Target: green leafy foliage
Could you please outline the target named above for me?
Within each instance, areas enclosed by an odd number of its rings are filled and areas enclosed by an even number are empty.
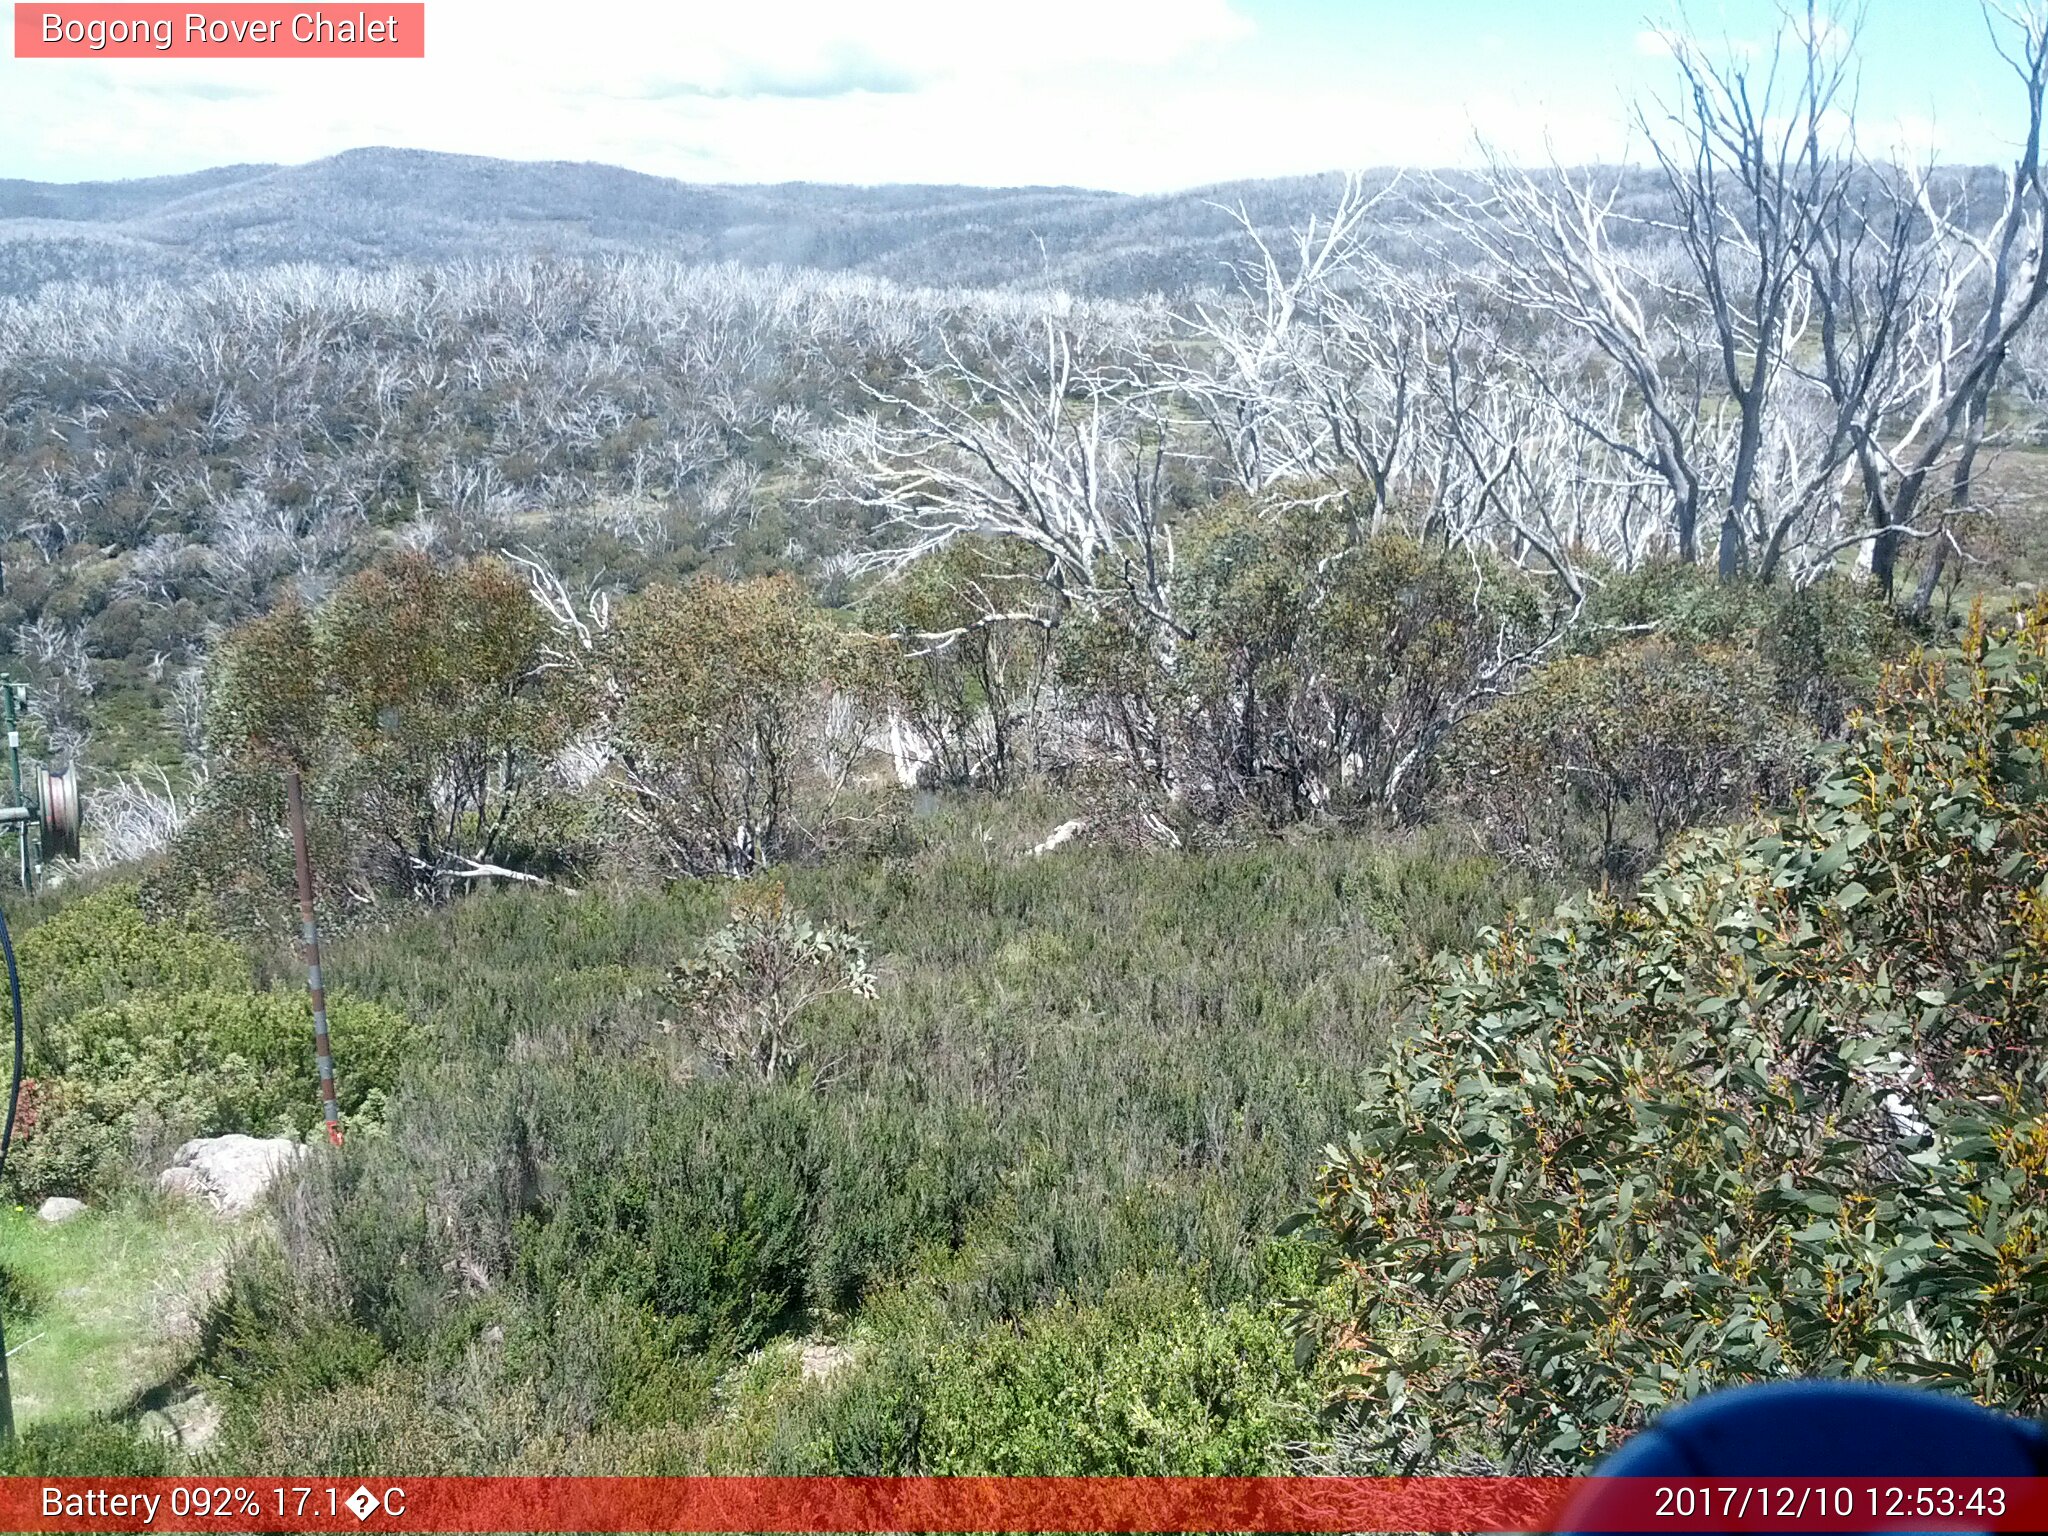
[[[1717,581],[1711,572],[1683,564],[1653,564],[1610,578],[1591,596],[1577,648],[1593,654],[1646,630],[1681,650],[1736,650],[1754,655],[1755,681],[1768,689],[1774,709],[1825,740],[1840,738],[1850,714],[1873,698],[1883,666],[1909,654],[1916,636],[1907,618],[1868,582],[1838,575],[1803,586]]]
[[[797,1025],[802,1015],[825,998],[841,993],[872,1000],[876,989],[865,946],[852,932],[816,923],[789,902],[783,887],[777,884],[736,901],[730,921],[706,940],[697,953],[670,970],[669,993],[690,1039],[718,1068],[749,1071],[767,1078],[796,1074],[809,1065]]]
[[[212,1375],[225,1386],[259,1397],[302,1399],[367,1380],[386,1356],[382,1341],[345,1309],[306,1311],[284,1318],[268,1303],[276,1288],[287,1282],[277,1250],[260,1244],[245,1254],[203,1320],[201,1341]]]
[[[791,1097],[734,1084],[703,1099],[704,1120],[662,1114],[656,1082],[636,1077],[570,1092],[548,1107],[536,1154],[556,1174],[519,1233],[517,1266],[521,1279],[544,1298],[577,1297],[586,1311],[598,1297],[642,1307],[682,1325],[676,1343],[685,1350],[751,1348],[803,1298],[810,1241],[809,1200],[819,1175],[805,1114]],[[728,1130],[708,1135],[712,1120]]]
[[[1638,874],[1678,832],[1783,797],[1805,776],[1808,754],[1797,723],[1780,711],[1768,673],[1752,650],[1693,646],[1659,637],[1554,661],[1459,733],[1445,775],[1457,799],[1487,825],[1498,845],[1552,867],[1582,865],[1626,877]]]
[[[1028,547],[962,538],[922,559],[870,595],[861,612],[865,625],[895,641],[886,661],[889,698],[932,755],[925,774],[935,784],[1004,787],[1035,761],[1043,688],[1050,665],[1053,616]]]
[[[777,1470],[848,1475],[1257,1476],[1283,1471],[1287,1443],[1312,1435],[1314,1424],[1284,1325],[1270,1308],[1248,1303],[1215,1309],[1184,1278],[1120,1281],[1095,1303],[1060,1302],[1011,1325],[964,1331],[911,1299],[885,1305],[880,1337],[847,1378],[789,1429],[769,1454]]]
[[[182,829],[155,887],[162,906],[203,904],[246,928],[278,929],[290,906],[292,850],[277,834],[284,808],[283,769],[294,766],[306,776],[316,864],[323,871],[323,898],[342,911],[388,891],[439,899],[477,879],[556,873],[575,850],[574,821],[554,768],[578,727],[586,700],[548,660],[551,629],[521,578],[494,558],[446,568],[408,554],[358,572],[313,616],[289,605],[234,632],[220,653],[207,732],[212,773],[198,814]]]
[[[36,1022],[62,1023],[84,1008],[117,1002],[141,992],[176,992],[248,986],[251,975],[250,963],[232,942],[194,916],[158,920],[146,912],[132,883],[120,883],[68,901],[58,912],[21,933],[16,944],[25,992],[24,1004]],[[42,1039],[39,1032],[31,1034],[31,1045]]]
[[[2040,1000],[2048,983],[2048,776],[2048,608],[2004,634],[1971,633],[1962,652],[1931,654],[1897,670],[1833,768],[1794,814],[1685,843],[1628,904],[1596,899],[1555,928],[1508,925],[1471,956],[1442,962],[1415,1028],[1372,1073],[1349,1141],[1331,1150],[1312,1219],[1358,1302],[1320,1334],[1365,1424],[1389,1452],[1415,1460],[1476,1441],[1521,1459],[1591,1455],[1666,1404],[1726,1381],[1785,1375],[1883,1374],[1948,1386],[2023,1413],[2046,1407],[2037,1364],[2048,1344],[2048,1131]]]
[[[622,606],[604,658],[607,690],[615,703],[612,727],[627,811],[657,863],[673,873],[748,872],[817,843],[831,793],[841,786],[866,736],[858,721],[834,720],[832,700],[872,697],[877,690],[874,649],[840,630],[792,577],[780,576],[735,582],[706,576],[682,586],[654,586]]]
[[[15,1477],[90,1477],[94,1478],[161,1477],[172,1474],[172,1443],[165,1437],[114,1418],[94,1416],[46,1421],[27,1426],[15,1439],[0,1442],[0,1475]]]
[[[230,1133],[303,1136],[322,1121],[314,1070],[310,1008],[303,992],[216,991],[151,992],[82,1012],[39,1034],[35,1124],[21,1141],[19,1169],[10,1158],[9,1174],[23,1190],[93,1191],[120,1180],[143,1135],[150,1151],[163,1151],[190,1137]],[[389,1009],[336,992],[328,1000],[334,1055],[349,1068],[338,1084],[343,1115],[377,1119],[403,1061],[410,1028]]]
[[[309,1003],[302,991],[254,989],[249,963],[230,941],[191,918],[155,923],[141,910],[136,887],[124,884],[81,898],[25,933],[20,944],[31,1079],[5,1176],[16,1197],[97,1193],[127,1179],[139,1154],[163,1154],[187,1137],[232,1133],[301,1135],[319,1123]],[[377,1121],[409,1053],[414,1034],[405,1020],[386,1007],[336,991],[329,996],[330,1028],[339,1062],[342,1110],[350,1120]]]
[[[11,1264],[0,1264],[0,1317],[4,1317],[7,1326],[11,1328],[40,1314],[50,1304],[49,1288],[36,1277]]]
[[[1460,941],[1499,898],[1500,866],[1449,834],[1319,840],[1183,860],[1079,846],[1042,860],[1024,854],[1062,810],[973,796],[945,797],[910,852],[790,868],[788,898],[823,928],[858,924],[875,957],[877,998],[827,997],[802,1015],[800,1036],[830,1079],[707,1072],[674,1021],[669,971],[727,921],[729,885],[683,881],[665,891],[506,892],[432,910],[348,944],[351,982],[432,1029],[443,1064],[416,1079],[389,1138],[358,1139],[306,1170],[279,1265],[238,1268],[234,1354],[206,1362],[232,1380],[229,1446],[239,1466],[344,1465],[375,1454],[372,1424],[407,1425],[407,1464],[702,1471],[744,1352],[820,1328],[860,1330],[900,1286],[922,1287],[960,1338],[998,1340],[1063,1299],[1097,1350],[1116,1332],[1090,1312],[1124,1278],[1165,1277],[1212,1311],[1246,1304],[1211,1337],[1195,1326],[1195,1301],[1156,1308],[1157,1327],[1161,1359],[1208,1360],[1197,1375],[1251,1415],[1265,1356],[1248,1342],[1240,1394],[1222,1339],[1267,1339],[1265,1241],[1379,1041],[1410,948]],[[781,1390],[760,1417],[789,1427],[719,1452],[718,1470],[765,1470],[768,1439],[789,1449],[790,1466],[876,1465],[819,1458],[813,1426]],[[285,1386],[297,1358],[334,1358],[356,1373],[322,1387]],[[1136,1400],[1195,1409],[1196,1389],[1157,1380]],[[915,1420],[921,1370],[910,1375],[911,1419],[878,1405],[874,1434]],[[1151,1357],[1134,1337],[1116,1369],[1139,1384]],[[1330,967],[1336,950],[1374,955],[1366,967]]]
[[[1515,675],[1514,658],[1541,633],[1545,619],[1533,588],[1511,571],[1484,566],[1395,530],[1360,535],[1342,508],[1316,498],[1305,503],[1221,502],[1193,522],[1176,572],[1176,617],[1189,633],[1168,639],[1146,623],[1099,614],[1061,631],[1061,676],[1095,709],[1104,738],[1120,746],[1130,770],[1172,786],[1196,811],[1213,818],[1249,817],[1277,826],[1322,814],[1417,808],[1430,780],[1436,753],[1453,726]]]
[[[318,759],[330,709],[318,655],[319,641],[304,605],[289,600],[238,629],[220,660],[207,733],[216,755],[254,760],[274,769],[290,766],[309,771]]]
[[[1874,696],[1881,667],[1907,653],[1910,635],[1899,615],[1867,586],[1839,577],[1801,589],[1715,581],[1694,567],[1655,565],[1611,579],[1594,594],[1568,652],[1530,676],[1457,733],[1448,750],[1444,784],[1452,801],[1482,822],[1502,850],[1549,870],[1574,869],[1629,881],[1639,877],[1679,831],[1784,800],[1811,775],[1820,742],[1840,738],[1852,707]]]

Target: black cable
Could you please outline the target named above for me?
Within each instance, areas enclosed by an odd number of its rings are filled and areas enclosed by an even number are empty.
[[[0,1129],[0,1171],[4,1171],[5,1160],[15,1126],[19,1095],[24,1075],[25,1057],[22,999],[18,967],[4,913],[0,911],[0,954],[4,954],[8,978],[13,1026],[13,1048],[12,1079],[7,1104],[4,1129]]]
[[[4,912],[0,910],[0,955],[4,955],[8,979],[13,1029],[13,1067],[4,1125],[0,1130],[0,1171],[3,1171],[16,1120],[19,1096],[24,1074],[25,1054],[22,998],[18,968]],[[14,1440],[14,1422],[4,1329],[4,1319],[0,1319],[0,1443]]]

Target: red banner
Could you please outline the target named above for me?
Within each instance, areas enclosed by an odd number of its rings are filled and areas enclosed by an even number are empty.
[[[14,4],[14,51],[17,58],[423,58],[425,54],[425,4],[381,3],[360,7],[233,3],[186,6],[159,4]]]
[[[369,1478],[359,1479],[0,1479],[0,1529],[13,1531],[188,1532],[1217,1532],[1788,1531],[2048,1530],[2048,1479],[1080,1478]]]

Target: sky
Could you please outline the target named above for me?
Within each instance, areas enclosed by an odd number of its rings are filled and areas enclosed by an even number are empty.
[[[1692,0],[1681,14],[1666,0],[729,0],[428,0],[425,60],[0,60],[0,176],[71,182],[177,173],[228,163],[303,162],[358,146],[383,145],[529,159],[598,161],[693,181],[1080,185],[1135,192],[1165,191],[1235,178],[1393,165],[1444,167],[1474,162],[1483,141],[1514,161],[1640,159],[1628,105],[1670,82],[1660,31],[1677,26],[1715,47],[1754,51],[1770,42],[1780,14],[1774,0]],[[1972,162],[2009,158],[2019,128],[2017,86],[1993,51],[1977,0],[1866,0],[1858,126],[1867,147]]]

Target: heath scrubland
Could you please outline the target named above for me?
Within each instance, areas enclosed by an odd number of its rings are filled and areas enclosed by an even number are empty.
[[[1227,283],[1146,295],[683,264],[641,254],[244,269],[38,288],[0,303],[0,621],[30,695],[29,748],[88,769],[87,857],[18,904],[33,1079],[5,1177],[14,1200],[80,1197],[103,1232],[162,1232],[165,1271],[197,1270],[150,1350],[109,1343],[129,1397],[36,1406],[14,1466],[292,1471],[1242,1472],[1570,1465],[1713,1384],[1796,1372],[1901,1377],[2041,1412],[2048,631],[2040,600],[2043,25],[1997,17],[2020,156],[2004,169],[1931,171],[1858,151],[1847,34],[1808,22],[1776,54],[1716,56],[1672,39],[1677,110],[1644,112],[1650,166],[1344,180],[1286,225],[1245,210]],[[153,1180],[180,1141],[231,1131],[311,1144],[214,1266]],[[346,1138],[319,1128],[284,809],[288,772],[306,784]],[[21,1223],[4,1231],[9,1327],[32,1331],[68,1304]]]

